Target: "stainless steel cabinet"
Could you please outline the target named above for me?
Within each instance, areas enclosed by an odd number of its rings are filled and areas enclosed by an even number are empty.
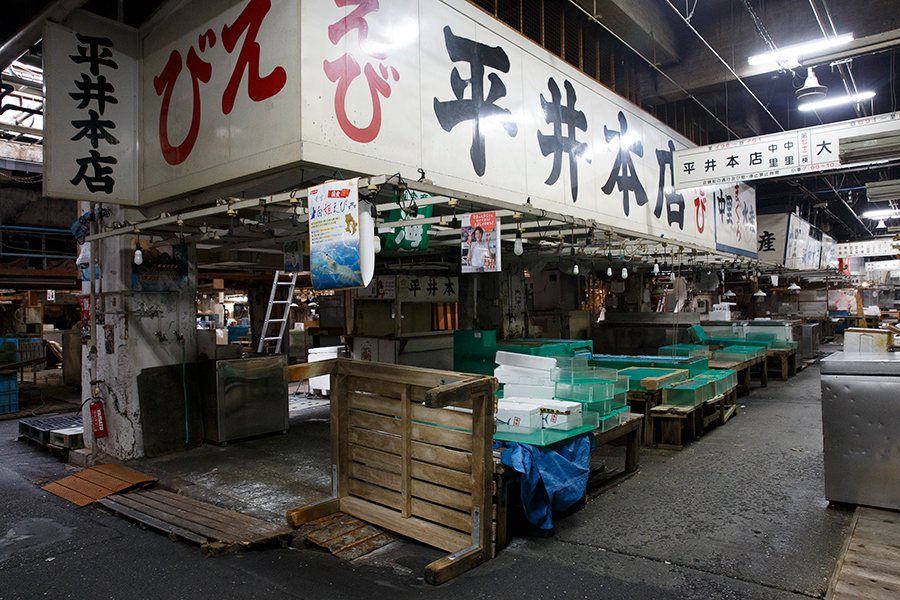
[[[900,357],[890,353],[870,354],[835,353],[821,362],[821,377],[825,483],[825,494],[827,500],[900,510]]]
[[[215,371],[206,378],[207,383],[204,395],[204,414],[205,438],[211,441],[221,443],[248,437],[288,430],[289,424],[287,386],[283,373],[288,358],[277,356],[215,361]]]

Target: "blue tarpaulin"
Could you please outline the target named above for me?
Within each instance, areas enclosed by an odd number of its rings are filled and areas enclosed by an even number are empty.
[[[512,442],[506,443],[507,448],[501,453],[501,462],[522,474],[521,483],[521,497],[527,520],[542,529],[553,529],[552,512],[565,510],[583,497],[590,470],[590,453],[594,446],[594,437],[590,432],[552,445],[543,447]]]

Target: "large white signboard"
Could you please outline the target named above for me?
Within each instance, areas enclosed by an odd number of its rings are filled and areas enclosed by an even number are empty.
[[[219,1],[199,0],[189,3],[167,3],[158,22],[143,39],[142,100],[142,202],[151,202],[302,161],[368,174],[414,174],[420,167],[439,185],[519,204],[531,199],[532,206],[598,221],[634,233],[668,238],[712,249],[717,244],[710,190],[674,191],[673,151],[690,146],[689,141],[576,70],[462,0],[373,2],[336,0],[300,3],[286,0],[246,0],[221,11]],[[731,238],[722,230],[725,245],[755,253],[755,237],[735,228]],[[741,186],[748,221],[755,222],[755,206],[748,188]]]
[[[836,244],[837,258],[868,257],[885,256],[894,255],[900,252],[900,242],[895,246],[891,237],[885,237],[871,240],[843,243]]]
[[[895,112],[870,117],[800,129],[780,133],[676,151],[674,156],[675,180],[676,190],[698,186],[803,174],[847,167],[839,162],[839,140],[843,138],[877,134],[900,129],[900,113]]]
[[[44,195],[48,196],[131,205],[138,204],[137,147],[138,31],[82,11],[76,11],[63,26],[45,23],[43,41],[44,75],[46,83],[44,129]]]
[[[781,265],[793,270],[815,270],[820,268],[822,243],[822,232],[793,213],[781,213],[783,214],[759,215],[758,255],[761,260]]]
[[[310,252],[310,268],[313,287],[317,290],[339,289],[363,287],[364,283],[360,238],[360,216],[358,196],[358,179],[340,181],[333,181],[308,189]]]

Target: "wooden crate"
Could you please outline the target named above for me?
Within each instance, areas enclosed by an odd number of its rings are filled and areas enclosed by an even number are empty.
[[[286,367],[285,378],[293,382],[323,375],[331,375],[331,442],[334,496],[322,502],[288,511],[287,522],[296,526],[338,511],[452,553],[426,567],[425,580],[432,584],[441,584],[492,557],[492,503],[494,402],[497,380],[492,377],[343,359]]]

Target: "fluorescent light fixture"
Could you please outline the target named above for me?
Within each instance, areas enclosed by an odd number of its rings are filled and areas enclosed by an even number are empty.
[[[876,220],[888,219],[900,217],[900,211],[893,209],[880,209],[863,212],[862,217],[867,219]]]
[[[849,96],[843,96],[802,104],[798,108],[802,111],[813,111],[844,104],[857,103],[867,100],[875,96],[875,92],[868,91]]]
[[[793,68],[799,66],[798,56],[813,53],[844,45],[853,40],[853,33],[828,39],[824,38],[781,48],[776,52],[769,52],[750,56],[748,62],[751,66],[766,67],[771,70],[783,67]]]

